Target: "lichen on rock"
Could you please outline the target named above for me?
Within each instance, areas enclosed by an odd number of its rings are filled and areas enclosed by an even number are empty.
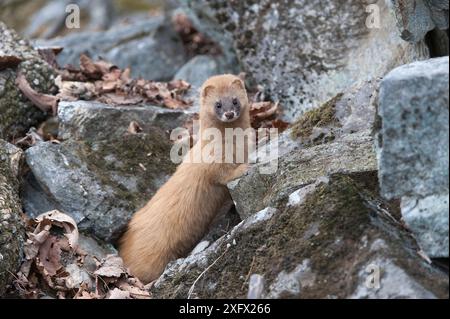
[[[0,71],[0,137],[8,140],[19,137],[27,131],[31,126],[35,126],[46,117],[46,114],[40,110],[35,106],[20,92],[15,83],[16,77],[19,72],[23,73],[33,89],[41,93],[56,93],[57,88],[54,84],[55,72],[48,63],[40,57],[38,52],[33,49],[27,41],[23,39],[14,31],[8,28],[4,23],[0,22],[0,55],[11,55],[20,58],[22,61],[16,69],[8,69]]]
[[[0,296],[4,293],[7,286],[13,278],[12,274],[18,270],[21,260],[25,229],[21,217],[22,209],[19,197],[19,188],[18,173],[23,154],[21,150],[0,139]]]
[[[430,266],[416,253],[417,247],[411,236],[394,220],[384,213],[398,209],[385,202],[372,190],[360,183],[359,179],[335,174],[328,180],[317,184],[314,190],[298,205],[285,206],[286,200],[278,206],[278,211],[267,218],[250,224],[244,229],[245,221],[240,224],[205,253],[190,257],[190,261],[174,263],[160,279],[153,289],[154,298],[245,298],[248,290],[248,279],[252,273],[262,275],[267,284],[262,296],[282,298],[350,298],[360,287],[364,287],[366,278],[360,278],[359,273],[365,270],[368,263],[375,263],[381,258],[388,260],[407,274],[408,282],[400,283],[396,292],[383,288],[383,278],[380,290],[373,290],[365,298],[373,298],[386,294],[391,298],[411,298],[424,296],[445,298],[448,294],[448,276]],[[383,263],[377,263],[382,271],[390,271]],[[419,288],[412,292],[407,289],[411,284]],[[283,277],[290,276],[287,284],[283,284]]]

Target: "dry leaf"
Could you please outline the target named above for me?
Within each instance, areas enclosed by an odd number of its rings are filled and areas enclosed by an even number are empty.
[[[58,239],[54,236],[49,236],[47,240],[42,244],[39,249],[38,262],[45,270],[48,275],[52,276],[56,275],[58,270],[59,270],[63,267],[60,262],[61,258],[61,247],[59,246]]]
[[[76,248],[78,244],[78,240],[79,236],[77,225],[73,218],[57,210],[54,210],[40,215],[35,219],[38,224],[38,229],[41,224],[44,224],[49,222],[53,225],[63,228],[65,232],[64,235],[68,240],[69,245],[73,248]]]
[[[16,83],[21,92],[37,107],[44,112],[51,112],[54,117],[57,113],[57,107],[59,99],[55,96],[50,95],[36,92],[29,84],[25,76],[21,73],[19,73],[16,79]]]
[[[86,75],[89,79],[98,80],[102,79],[104,75],[117,67],[112,64],[105,61],[101,60],[95,62],[83,53],[80,57],[80,68],[84,75]]]
[[[0,71],[1,71],[8,68],[16,68],[22,61],[22,59],[16,56],[12,55],[0,55]]]
[[[95,275],[103,277],[112,278],[119,278],[123,275],[126,274],[126,269],[124,268],[122,259],[120,257],[113,255],[108,255],[102,262],[100,267],[94,272]]]
[[[143,130],[139,124],[139,123],[135,121],[131,121],[133,122],[130,122],[127,132],[131,134],[136,134],[142,132]]]

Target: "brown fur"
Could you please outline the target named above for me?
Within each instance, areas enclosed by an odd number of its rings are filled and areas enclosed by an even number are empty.
[[[158,278],[170,261],[187,255],[204,235],[215,216],[220,209],[230,198],[226,183],[242,175],[246,168],[246,164],[222,163],[187,163],[186,159],[178,167],[174,174],[159,190],[147,204],[133,216],[126,232],[121,240],[120,255],[131,272],[146,284]],[[207,80],[201,89],[200,104],[200,133],[207,128],[212,127],[218,128],[223,134],[226,127],[239,127],[245,129],[250,128],[248,98],[243,84],[240,79],[232,75],[214,76]],[[214,115],[212,106],[218,98],[229,95],[238,97],[242,105],[240,117],[233,122],[227,123],[222,122]],[[206,144],[201,138],[192,148],[197,150]],[[191,149],[186,158],[192,155]]]

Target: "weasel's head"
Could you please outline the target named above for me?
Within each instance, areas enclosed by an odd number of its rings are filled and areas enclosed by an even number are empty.
[[[210,117],[216,117],[220,122],[228,123],[236,121],[244,112],[248,112],[248,100],[244,83],[239,77],[232,75],[220,75],[209,78],[203,85],[201,91],[201,101],[202,113],[206,113]]]

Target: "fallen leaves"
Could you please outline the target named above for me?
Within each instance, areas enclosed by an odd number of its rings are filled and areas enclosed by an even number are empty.
[[[21,92],[37,107],[44,112],[51,112],[54,117],[57,113],[58,97],[51,95],[36,92],[30,85],[25,77],[26,76],[19,72],[16,79],[16,84]]]
[[[56,83],[60,90],[58,97],[64,100],[95,100],[112,105],[135,105],[144,102],[173,109],[186,108],[192,106],[192,101],[183,99],[183,95],[189,90],[190,86],[187,82],[178,80],[169,82],[159,82],[140,79],[132,79],[130,69],[121,70],[116,66],[103,60],[94,61],[85,55],[81,55],[80,60],[80,70],[69,66],[61,71]]]
[[[54,210],[41,215],[28,222],[27,239],[24,245],[25,260],[22,264],[15,281],[15,285],[22,298],[39,298],[45,296],[61,298],[96,299],[109,298],[150,298],[150,294],[139,280],[130,276],[124,266],[121,258],[115,255],[109,255],[100,261],[94,256],[90,256],[78,246],[79,235],[76,223],[71,217],[58,211]],[[94,260],[96,269],[92,272],[84,261]]]
[[[8,68],[14,68],[18,66],[22,61],[22,59],[16,56],[12,55],[0,55],[0,71],[4,70]]]

